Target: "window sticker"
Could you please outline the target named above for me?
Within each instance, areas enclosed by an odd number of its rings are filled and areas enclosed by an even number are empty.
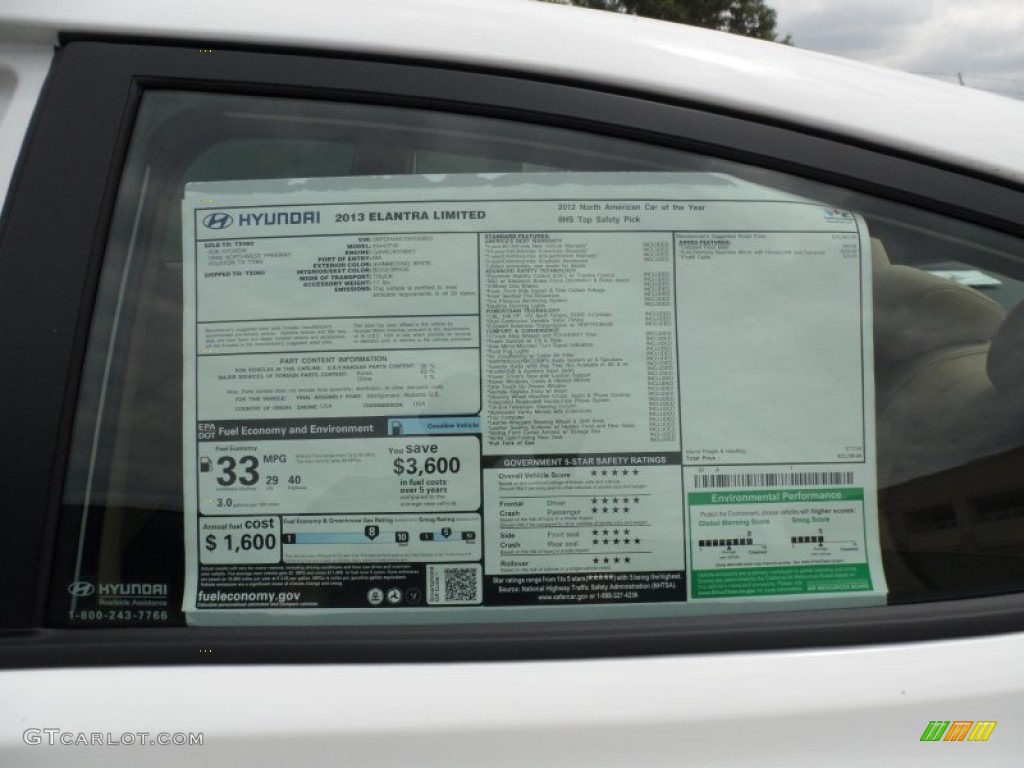
[[[886,592],[879,551],[875,459],[869,233],[858,215],[718,174],[568,173],[275,180],[189,184],[183,202],[184,260],[185,613],[194,624],[417,622],[673,615],[881,604]]]

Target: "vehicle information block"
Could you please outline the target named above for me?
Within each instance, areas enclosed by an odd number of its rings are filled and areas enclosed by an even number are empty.
[[[870,240],[864,221],[854,214],[721,175],[676,173],[569,173],[190,183],[183,202],[184,326],[185,613],[192,624],[372,621],[405,609],[470,621],[515,607],[519,617],[536,619],[586,606],[645,606],[650,615],[878,604],[886,594],[878,541],[872,354]]]

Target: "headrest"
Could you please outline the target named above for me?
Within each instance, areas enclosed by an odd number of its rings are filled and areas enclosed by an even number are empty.
[[[948,346],[988,341],[1002,325],[1006,314],[998,304],[975,290],[912,267],[889,264],[882,243],[872,239],[874,305],[875,311],[875,343],[877,355],[892,360],[908,360]]]
[[[891,264],[883,243],[877,238],[870,238],[872,262],[873,271]]]
[[[1024,383],[1024,302],[1020,302],[1007,316],[992,341],[987,360],[987,371],[989,379],[998,390],[1005,392],[1021,388]]]

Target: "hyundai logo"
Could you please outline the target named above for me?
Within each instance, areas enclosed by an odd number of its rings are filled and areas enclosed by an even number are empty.
[[[209,214],[203,218],[202,222],[206,228],[213,229],[225,229],[233,224],[233,217],[229,214],[221,212]]]
[[[77,597],[85,597],[94,594],[96,590],[94,585],[92,583],[85,581],[77,581],[69,584],[67,588],[70,595]]]

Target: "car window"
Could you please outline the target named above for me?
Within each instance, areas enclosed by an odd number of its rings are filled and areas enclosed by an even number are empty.
[[[1019,242],[996,232],[882,199],[700,154],[527,123],[406,108],[178,91],[145,94],[121,183],[87,350],[63,500],[64,557],[52,596],[63,625],[548,620],[866,605],[1018,590],[1021,523],[1018,481],[1012,469],[1017,450]]]

